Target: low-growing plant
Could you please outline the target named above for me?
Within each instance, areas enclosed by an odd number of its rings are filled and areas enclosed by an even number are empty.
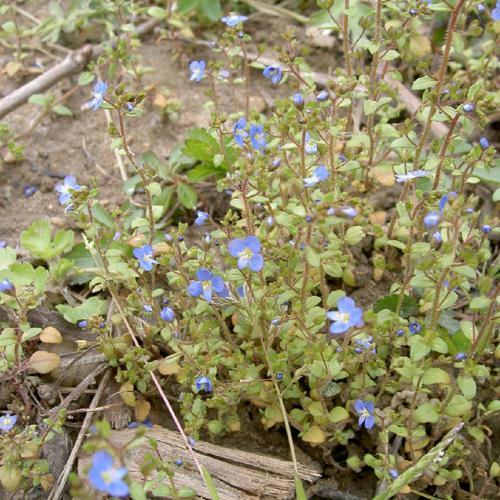
[[[36,222],[22,234],[21,244],[40,265],[19,261],[11,248],[1,249],[0,302],[9,312],[0,338],[2,379],[19,387],[25,370],[50,371],[58,361],[37,349],[40,329],[30,328],[26,313],[40,304],[49,289],[61,292],[64,286],[84,286],[87,295],[78,304],[57,304],[65,319],[96,335],[99,348],[113,368],[123,401],[145,421],[154,389],[175,394],[186,435],[196,438],[240,431],[244,424],[243,412],[255,414],[264,429],[284,428],[296,470],[296,443],[321,448],[333,465],[341,448],[342,465],[356,472],[369,467],[378,481],[377,499],[413,492],[429,498],[454,498],[466,486],[476,493],[474,480],[481,475],[484,493],[500,474],[496,463],[475,467],[473,457],[490,438],[489,419],[498,415],[500,403],[495,392],[500,354],[498,339],[498,217],[484,209],[475,185],[485,185],[493,203],[500,197],[495,149],[482,131],[498,100],[492,79],[499,62],[493,51],[498,15],[464,2],[357,2],[341,4],[321,1],[315,24],[342,32],[345,64],[319,87],[293,30],[286,31],[276,64],[260,65],[262,83],[276,93],[270,113],[259,113],[250,106],[251,67],[259,67],[259,55],[249,61],[251,36],[244,31],[248,17],[231,13],[222,19],[226,29],[209,57],[189,64],[191,86],[209,82],[210,125],[192,130],[166,163],[151,152],[133,151],[127,134],[142,111],[140,93],[127,91],[127,83],[96,82],[89,109],[109,108],[114,119],[108,130],[114,147],[134,176],[126,185],[143,199],[108,210],[100,203],[98,185],[85,186],[69,175],[55,190],[83,240],[75,245],[73,231],[53,231],[47,221]],[[91,486],[111,495],[143,498],[141,486],[126,477],[123,459],[130,444],[119,450],[106,446],[110,425],[98,422],[85,450],[94,454],[88,477]],[[168,486],[160,493],[147,481],[145,490],[178,498],[191,493],[175,487],[175,466],[149,454],[142,466],[145,479],[155,470]],[[435,14],[448,20],[438,67],[433,66],[429,40],[420,30]],[[423,100],[414,116],[408,116],[392,81],[407,80]],[[213,197],[196,190],[196,182],[213,179]],[[227,109],[222,93],[240,97],[230,102],[242,108]],[[84,496],[87,486],[74,479],[74,489]],[[0,481],[13,477],[7,460]],[[30,414],[25,397],[17,414]],[[6,435],[26,433],[18,423]],[[445,134],[435,133],[434,124],[445,126]]]

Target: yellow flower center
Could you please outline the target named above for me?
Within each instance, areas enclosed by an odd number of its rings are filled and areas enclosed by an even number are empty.
[[[239,257],[242,257],[248,260],[253,256],[253,252],[248,248],[246,248],[241,252],[239,253]]]
[[[350,314],[348,313],[339,313],[339,321],[344,323],[348,323],[350,318]]]

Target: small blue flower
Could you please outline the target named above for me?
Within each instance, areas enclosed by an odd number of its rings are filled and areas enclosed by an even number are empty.
[[[146,271],[150,271],[153,269],[153,265],[159,263],[153,259],[153,248],[149,245],[145,245],[138,248],[134,248],[133,254],[138,260],[141,267]]]
[[[403,329],[398,329],[396,332],[396,336],[400,337],[404,335],[404,333],[405,333]]]
[[[449,200],[450,196],[451,198],[455,198],[457,195],[457,193],[455,192],[449,192],[441,197],[439,204],[439,210],[441,214],[442,214],[446,205]]]
[[[203,391],[207,393],[212,392],[213,388],[211,380],[206,376],[200,376],[195,379],[195,383],[197,392]]]
[[[351,207],[344,207],[340,209],[340,210],[342,214],[349,218],[353,218],[357,216],[358,212],[355,208]]]
[[[143,307],[144,312],[149,313],[151,313],[153,311],[153,307],[149,304],[144,304]]]
[[[197,211],[196,214],[197,216],[194,222],[195,225],[203,225],[210,217],[208,213],[206,212],[201,211]]]
[[[279,325],[281,321],[280,322],[280,318],[276,317],[277,318],[273,318],[271,322],[271,325],[276,326],[278,326]]]
[[[86,109],[90,109],[96,112],[100,108],[104,100],[104,97],[106,93],[108,88],[108,84],[102,81],[98,81],[94,87],[92,93],[92,100],[88,102],[85,106]]]
[[[374,354],[376,353],[376,349],[374,345],[372,336],[368,336],[368,337],[360,339],[355,339],[356,344],[360,346],[359,348],[355,348],[355,350],[358,354],[364,351],[369,351]]]
[[[475,107],[476,106],[472,103],[467,103],[463,105],[463,111],[467,113],[470,113],[474,111]]]
[[[304,148],[305,146],[305,152],[308,154],[314,154],[318,152],[318,145],[312,141],[312,140],[308,131],[305,135],[305,143]]]
[[[416,16],[418,12],[417,9],[412,8],[412,9],[409,10],[409,14],[412,16]]]
[[[246,130],[247,124],[246,120],[242,116],[235,124],[233,130],[233,134],[235,141],[239,146],[243,147],[245,142],[245,138],[249,136]]]
[[[409,330],[412,335],[415,334],[419,333],[422,329],[422,327],[420,323],[416,322],[410,322],[408,328],[409,326]]]
[[[134,107],[133,103],[129,102],[126,103],[126,108],[128,112],[131,112],[134,108]]]
[[[3,240],[0,240],[0,249],[3,248],[5,248],[7,246],[7,242]]]
[[[278,66],[267,66],[263,71],[263,76],[269,79],[271,79],[272,84],[277,85],[280,81],[282,77],[282,71],[280,67]]]
[[[234,27],[241,23],[245,22],[249,18],[247,16],[236,14],[238,13],[230,13],[230,14],[221,18],[221,21],[227,25],[229,27]]]
[[[439,213],[434,212],[430,212],[425,215],[425,216],[423,221],[425,226],[425,227],[430,228],[435,226],[439,223],[440,217]]]
[[[115,497],[126,497],[129,493],[129,488],[127,484],[123,479],[129,471],[124,467],[117,467],[113,465],[113,457],[107,450],[99,450],[92,457],[92,466],[88,474],[88,478],[91,485],[99,491]]]
[[[202,268],[197,271],[196,275],[197,281],[192,281],[189,285],[187,290],[190,295],[194,297],[199,297],[201,294],[209,303],[212,299],[214,291],[218,296],[225,295],[226,290],[227,290],[223,279],[219,276],[214,276],[212,272],[205,268]]]
[[[467,358],[467,354],[464,352],[460,352],[455,355],[455,360],[460,361],[461,361]]]
[[[160,312],[160,316],[162,320],[169,322],[170,322],[174,321],[175,317],[175,313],[172,309],[168,307],[164,307]]]
[[[283,373],[279,372],[276,374],[276,378],[279,382],[280,381],[283,379]]]
[[[490,147],[490,144],[487,138],[483,136],[479,139],[479,142],[481,149],[485,150]]]
[[[199,60],[201,61],[192,61],[189,65],[189,69],[191,72],[190,81],[193,81],[200,82],[204,75],[206,64],[204,60]]]
[[[403,174],[396,174],[396,181],[400,183],[403,183],[407,181],[422,177],[428,176],[431,172],[424,170],[416,170],[411,172]]]
[[[264,150],[267,144],[266,135],[264,131],[263,125],[259,124],[252,124],[250,128],[249,132],[251,144],[253,148],[261,152]]]
[[[374,403],[370,401],[364,401],[359,399],[354,402],[354,408],[359,417],[358,424],[360,426],[364,425],[366,429],[372,429],[375,424],[375,419],[373,415],[374,411]]]
[[[141,426],[144,426],[150,429],[153,427],[153,424],[150,418],[148,418],[141,422],[132,422],[127,425],[127,428],[137,428]]]
[[[274,160],[272,164],[273,168],[278,168],[281,164],[281,160],[282,159],[278,158]]]
[[[183,465],[183,461],[182,459],[178,459],[174,462],[175,464],[175,465],[180,467],[181,466]]]
[[[482,226],[482,229],[481,227],[483,233],[490,233],[492,230],[492,226],[488,224],[486,224]]]
[[[26,185],[25,187],[24,185],[23,191],[25,198],[29,198],[33,196],[36,192],[37,191],[37,187],[34,185]]]
[[[0,418],[0,430],[4,432],[9,432],[15,425],[17,421],[17,415],[6,414],[1,417]]]
[[[328,178],[330,174],[328,170],[325,165],[320,165],[313,171],[313,175],[309,177],[303,179],[304,187],[312,187],[324,180]]]
[[[325,102],[329,97],[329,92],[325,90],[323,90],[317,94],[316,98],[318,102]]]
[[[221,80],[225,80],[229,78],[230,77],[230,73],[228,70],[224,69],[220,69],[218,75],[218,79]]]
[[[338,300],[337,307],[338,311],[330,311],[326,313],[327,318],[333,322],[330,326],[329,331],[333,334],[342,334],[346,332],[351,328],[355,326],[360,327],[364,325],[362,317],[363,313],[361,308],[356,307],[354,300],[346,296],[345,296]]]
[[[397,479],[395,478],[399,477],[399,472],[395,469],[390,469],[389,474],[392,477],[390,478]]]
[[[300,108],[303,107],[304,103],[304,99],[301,93],[300,92],[296,92],[298,93],[295,93],[292,99],[293,99],[293,101],[294,105]]]
[[[63,184],[56,185],[55,190],[60,193],[59,200],[60,205],[66,205],[70,203],[72,194],[70,193],[73,191],[79,191],[82,187],[76,183],[76,178],[71,175],[65,177]]]
[[[88,322],[85,320],[81,320],[83,321],[78,322],[78,327],[84,329],[82,328],[86,328],[88,326]]]
[[[260,254],[261,248],[260,242],[256,236],[249,236],[242,239],[233,239],[228,244],[228,249],[231,255],[238,258],[238,267],[241,271],[247,267],[254,272],[258,272],[263,268],[264,262],[263,256]]]
[[[119,240],[119,239],[121,236],[121,232],[117,231],[116,230],[115,234],[114,234],[112,239],[115,241]]]
[[[442,236],[440,231],[435,231],[432,236],[432,240],[436,243],[441,243],[442,241]]]
[[[196,443],[196,440],[194,438],[190,437],[188,437],[188,442],[191,447],[194,447]]]
[[[0,281],[0,292],[5,293],[9,293],[13,292],[15,288],[13,283],[9,280],[8,279],[4,279]]]
[[[477,11],[481,13],[485,11],[485,9],[484,4],[480,3],[477,6]]]
[[[494,22],[500,21],[500,1],[498,1],[497,0],[495,9],[492,10],[491,15],[492,18]]]

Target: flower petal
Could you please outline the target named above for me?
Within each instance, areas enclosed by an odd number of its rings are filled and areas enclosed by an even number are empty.
[[[349,328],[348,324],[343,322],[338,321],[331,324],[329,329],[330,333],[334,334],[338,334],[345,333]]]
[[[214,276],[212,280],[212,284],[213,290],[217,293],[218,293],[222,292],[225,287],[224,281],[222,277],[218,276]]]
[[[194,297],[198,297],[199,296],[203,293],[203,289],[202,284],[200,281],[194,281],[189,284],[187,289],[189,294]]]
[[[249,267],[252,271],[257,272],[261,271],[263,267],[264,263],[264,260],[262,255],[257,253],[252,256],[249,261]]]
[[[210,281],[213,277],[213,273],[208,270],[209,269],[204,268],[200,268],[197,272],[196,274],[196,278],[201,281]]]
[[[261,246],[260,242],[258,238],[254,236],[248,236],[244,241],[244,245],[252,251],[252,253],[259,253],[261,248]]]
[[[337,308],[340,312],[345,313],[351,313],[352,311],[355,307],[355,303],[353,299],[349,297],[345,296],[340,299],[339,300],[337,304]]]
[[[234,239],[229,242],[228,245],[228,249],[231,255],[237,257],[245,248],[244,240],[237,238],[239,239]]]
[[[354,404],[354,408],[355,410],[358,414],[362,413],[365,409],[365,404],[363,400],[357,399]]]

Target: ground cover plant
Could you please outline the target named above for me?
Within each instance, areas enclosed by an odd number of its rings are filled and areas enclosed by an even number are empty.
[[[419,0],[415,1],[220,2],[216,1],[116,2],[96,1],[52,3],[42,17],[15,1],[0,7],[2,46],[7,57],[3,73],[12,79],[32,64],[34,40],[44,47],[78,50],[87,43],[101,44],[73,79],[76,87],[61,94],[46,88],[32,94],[28,101],[40,110],[26,131],[7,120],[0,126],[0,148],[5,168],[16,169],[28,153],[24,143],[46,120],[88,119],[99,141],[108,143],[113,154],[100,164],[105,175],[118,179],[119,202],[102,199],[102,176],[75,173],[70,156],[64,160],[64,175],[50,186],[51,201],[60,205],[65,218],[38,218],[0,248],[0,432],[0,482],[8,498],[87,498],[98,493],[118,498],[191,497],[201,493],[175,481],[180,470],[202,477],[211,498],[219,498],[216,479],[196,454],[199,440],[213,442],[248,431],[286,441],[297,498],[493,498],[499,493],[499,285],[498,208],[500,176],[497,153],[499,7],[492,2]],[[197,98],[196,111],[208,118],[185,131],[164,156],[134,140],[147,117],[174,129],[183,112],[182,98]],[[155,89],[145,81],[156,70],[141,59],[140,23],[151,23],[155,44],[171,44],[182,84],[177,96],[164,81]],[[149,431],[156,424],[179,431],[191,458],[162,457]],[[119,412],[137,435],[121,447],[112,445],[109,409]],[[91,353],[100,361],[82,372],[65,399],[62,377]],[[323,476],[315,487],[300,480],[299,465],[305,455],[320,465]],[[278,21],[281,33],[264,44],[253,24],[265,15]],[[59,470],[48,448],[64,436],[72,442]],[[130,451],[149,448],[134,475],[127,464]],[[76,455],[90,456],[90,466],[77,470]],[[77,92],[86,95],[73,110],[67,100]],[[26,200],[38,190],[34,180],[23,188]],[[255,85],[269,98],[263,103],[255,98]],[[321,36],[330,49],[316,46]],[[358,491],[356,476],[367,483]],[[312,28],[316,41],[303,35]],[[94,125],[102,114],[107,125]],[[95,378],[97,389],[85,392]]]

